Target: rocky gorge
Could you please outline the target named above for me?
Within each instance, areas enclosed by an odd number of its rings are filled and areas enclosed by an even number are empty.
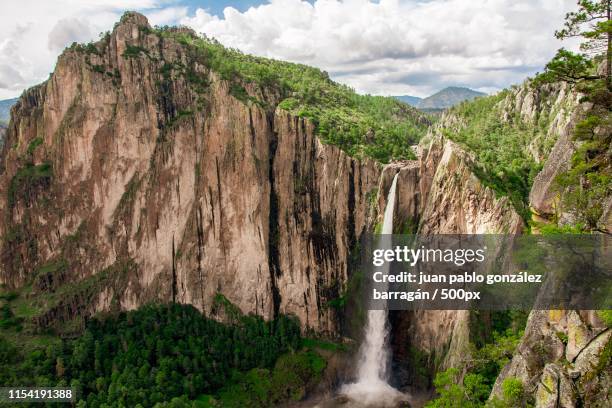
[[[346,317],[336,304],[347,296],[360,237],[374,230],[383,213],[392,179],[398,174],[394,221],[397,232],[427,234],[522,234],[528,222],[508,197],[498,193],[478,175],[478,157],[452,135],[469,125],[461,115],[446,112],[414,148],[414,159],[383,163],[365,155],[354,155],[319,138],[317,124],[306,116],[297,115],[282,102],[287,98],[277,86],[232,81],[190,54],[190,48],[173,36],[156,34],[142,15],[128,12],[108,35],[93,45],[71,47],[61,55],[50,80],[25,92],[13,109],[0,159],[0,234],[1,240],[0,283],[11,289],[27,288],[34,310],[30,319],[37,328],[52,328],[66,321],[79,321],[97,313],[135,309],[149,302],[173,302],[190,304],[221,321],[227,318],[219,304],[227,300],[242,312],[271,319],[282,313],[297,316],[303,331],[335,339],[345,337]],[[500,395],[504,378],[519,377],[538,407],[592,406],[609,400],[610,368],[610,330],[595,313],[580,311],[533,311],[517,351],[496,382],[491,396]],[[518,124],[530,130],[524,150],[541,168],[529,192],[529,206],[538,220],[573,219],[559,204],[554,178],[565,169],[575,146],[570,137],[576,122],[590,109],[579,93],[564,85],[533,86],[526,83],[501,95],[493,108],[501,123]],[[415,368],[414,350],[427,357],[421,363],[430,377],[450,367],[464,367],[471,354],[474,318],[469,311],[392,312],[391,317],[391,346],[399,367],[409,372]],[[413,110],[406,110],[411,119],[425,126],[430,119]],[[610,233],[609,210],[599,222],[603,231]],[[180,27],[172,33],[194,35]]]

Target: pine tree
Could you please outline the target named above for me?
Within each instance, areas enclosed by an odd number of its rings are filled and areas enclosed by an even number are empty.
[[[578,0],[578,11],[566,13],[564,28],[555,32],[555,36],[560,39],[564,39],[572,37],[580,37],[585,40],[581,45],[581,50],[585,52],[597,55],[604,54],[606,61],[606,80],[608,88],[612,90],[612,33],[611,10],[611,0],[601,0],[597,1],[589,0]]]

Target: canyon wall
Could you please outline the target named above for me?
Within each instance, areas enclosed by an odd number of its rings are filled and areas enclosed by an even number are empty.
[[[473,159],[466,151],[439,133],[448,119],[444,119],[433,131],[425,147],[420,149],[418,161],[386,166],[381,177],[381,192],[388,189],[387,185],[395,172],[399,171],[395,224],[403,228],[409,225],[409,230],[399,231],[429,235],[438,234],[516,234],[522,232],[523,222],[506,197],[497,198],[492,190],[481,183],[471,170]],[[469,348],[470,330],[469,326],[470,312],[463,310],[453,310],[443,311],[432,310],[428,311],[404,312],[395,313],[392,318],[394,355],[406,359],[403,363],[409,371],[417,367],[410,367],[424,362],[414,361],[414,353],[427,356],[428,370],[433,373],[454,366],[461,366],[470,353]],[[381,209],[385,205],[384,194],[378,199]],[[413,350],[412,356],[406,355],[406,350]]]
[[[151,301],[173,301],[193,304],[207,314],[225,319],[223,306],[227,300],[244,312],[271,318],[280,313],[296,314],[304,329],[337,336],[341,318],[331,303],[345,295],[357,243],[383,213],[391,180],[399,171],[395,220],[396,232],[431,234],[520,234],[526,224],[506,197],[499,196],[476,177],[473,170],[475,158],[446,135],[467,125],[452,113],[444,115],[417,149],[417,161],[395,162],[384,167],[368,159],[356,159],[316,138],[314,124],[278,108],[282,95],[277,87],[243,83],[245,94],[237,94],[231,83],[192,57],[176,39],[155,34],[144,17],[131,12],[99,43],[71,47],[61,55],[50,80],[25,92],[15,106],[0,157],[0,283],[14,289],[28,287],[35,323],[42,328],[100,311],[132,309]],[[608,348],[610,333],[592,312],[532,312],[519,353],[504,370],[493,393],[499,393],[503,378],[518,376],[546,401],[563,387],[599,398],[602,392],[591,365]],[[527,84],[512,90],[496,107],[501,121],[516,121],[541,130],[525,150],[545,167],[536,179],[530,197],[532,207],[541,220],[557,216],[553,178],[564,169],[573,147],[570,135],[575,120],[586,107],[572,90],[561,86],[532,87]],[[470,313],[466,311],[423,311],[392,316],[394,352],[400,359],[409,347],[427,355],[431,372],[463,364],[469,356]],[[559,343],[558,331],[567,334],[568,344]]]
[[[27,91],[15,106],[1,158],[0,234],[3,238],[0,282],[14,288],[32,284],[36,323],[43,326],[104,310],[132,309],[152,300],[192,303],[209,315],[223,313],[217,306],[226,299],[246,313],[255,313],[269,319],[278,313],[295,314],[306,328],[324,332],[336,331],[337,317],[328,302],[339,297],[346,281],[350,250],[367,225],[368,194],[377,188],[380,169],[373,161],[352,159],[336,147],[322,144],[315,136],[313,125],[276,107],[281,97],[276,87],[262,88],[244,83],[248,96],[263,103],[250,103],[235,96],[230,84],[204,65],[193,62],[184,47],[171,38],[155,35],[142,15],[128,13],[110,34],[94,45],[71,47],[60,56],[56,69],[48,81]],[[195,71],[184,75],[185,66]]]
[[[605,407],[611,405],[610,388],[612,381],[612,369],[610,365],[610,351],[612,347],[612,332],[598,311],[561,310],[535,310],[530,313],[524,335],[512,360],[502,370],[493,388],[491,399],[502,397],[504,380],[517,378],[522,382],[526,394],[533,398],[536,407]],[[592,107],[591,103],[581,101],[581,95],[571,90],[567,85],[549,86],[544,91],[554,90],[553,108],[557,113],[549,129],[549,134],[556,135],[550,154],[544,157],[544,167],[535,179],[529,197],[533,218],[537,222],[553,222],[562,225],[576,223],[573,214],[563,206],[561,198],[562,193],[554,179],[569,168],[572,156],[578,144],[572,137],[575,124],[586,116]],[[612,232],[612,221],[610,217],[610,197],[598,224],[599,233]],[[532,123],[538,112],[534,103],[522,105],[521,114]],[[541,95],[535,90],[530,100],[542,103]],[[518,94],[528,95],[524,86]],[[611,131],[603,127],[599,127],[598,132]],[[533,232],[539,233],[536,227]]]
[[[506,197],[498,197],[475,176],[473,171],[474,157],[460,146],[447,138],[446,134],[458,131],[467,124],[451,112],[445,115],[420,145],[418,161],[388,165],[382,173],[378,208],[384,208],[387,189],[393,174],[399,171],[396,218],[396,224],[410,229],[397,232],[418,232],[424,234],[522,234],[525,224]],[[498,379],[492,397],[501,396],[501,385],[506,378],[516,376],[522,380],[528,392],[545,406],[553,406],[559,398],[556,393],[562,386],[569,400],[595,401],[605,391],[601,384],[609,384],[609,370],[597,362],[606,358],[606,348],[610,345],[609,331],[594,312],[562,311],[533,311],[517,354]],[[514,121],[534,135],[525,151],[544,167],[535,179],[530,196],[530,203],[536,221],[548,220],[556,216],[569,217],[560,210],[554,178],[569,167],[568,161],[575,149],[571,136],[575,124],[590,108],[589,104],[580,102],[581,96],[566,85],[549,85],[534,87],[527,83],[511,90],[494,108],[502,122]],[[411,372],[410,366],[428,364],[432,373],[452,366],[461,368],[470,362],[470,313],[466,311],[418,311],[392,314],[394,354]],[[602,219],[602,225],[609,230],[611,224]],[[416,378],[414,370],[406,376]],[[560,337],[569,339],[565,346]],[[573,377],[573,382],[562,382]]]

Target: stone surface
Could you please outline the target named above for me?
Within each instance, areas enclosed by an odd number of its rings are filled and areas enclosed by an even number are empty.
[[[7,142],[2,152],[1,191],[6,192],[27,163],[52,165],[53,178],[31,186],[11,201],[4,193],[0,199],[0,235],[15,238],[4,242],[0,282],[15,288],[31,280],[42,266],[64,259],[69,261],[68,270],[54,278],[58,285],[76,281],[91,282],[53,305],[47,305],[37,318],[40,325],[112,308],[131,309],[153,300],[190,303],[214,316],[219,293],[243,311],[269,318],[280,312],[297,315],[305,328],[331,333],[337,331],[337,312],[327,304],[345,291],[350,251],[366,227],[370,208],[367,198],[375,194],[381,168],[371,160],[354,160],[334,146],[324,145],[315,137],[313,124],[275,108],[279,101],[277,91],[244,84],[248,94],[267,102],[266,106],[244,102],[232,96],[229,83],[204,66],[191,62],[185,48],[174,40],[151,33],[145,17],[134,13],[126,15],[109,36],[96,44],[96,53],[74,48],[64,51],[50,80],[27,91],[17,103]],[[208,82],[205,91],[200,93],[178,69],[164,73],[163,67],[191,65]],[[38,137],[43,143],[30,152],[27,147]],[[125,54],[127,49],[145,50],[132,57]]]

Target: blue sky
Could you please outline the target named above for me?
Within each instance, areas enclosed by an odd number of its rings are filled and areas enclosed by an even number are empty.
[[[244,12],[250,7],[260,5],[268,1],[241,0],[233,1],[224,1],[202,0],[186,0],[177,2],[188,7],[190,12],[195,12],[198,8],[202,8],[208,10],[213,14],[221,16],[225,7],[230,6],[235,8],[240,11]]]
[[[148,17],[152,25],[186,25],[199,32],[216,38],[224,44],[252,54],[313,65],[329,72],[333,79],[351,86],[359,92],[383,95],[406,95],[427,96],[447,86],[466,86],[486,92],[492,92],[521,81],[543,68],[559,47],[574,48],[575,44],[561,43],[553,37],[554,30],[562,26],[564,14],[575,7],[575,0],[315,0],[223,1],[199,0],[27,0],[3,4],[0,16],[0,99],[17,96],[27,87],[44,81],[53,69],[58,55],[73,41],[86,42],[96,39],[100,32],[110,30],[125,10],[139,10]]]

